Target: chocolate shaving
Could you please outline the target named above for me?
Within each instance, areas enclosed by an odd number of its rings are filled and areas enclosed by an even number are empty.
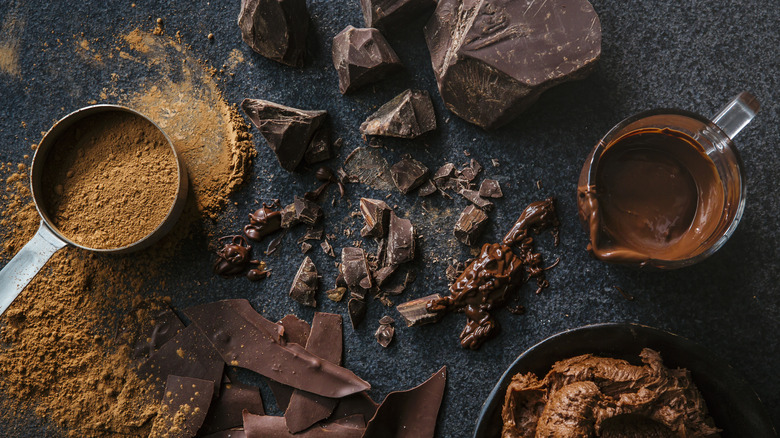
[[[437,313],[432,313],[428,311],[428,303],[442,298],[439,294],[433,294],[420,298],[416,299],[400,304],[396,307],[398,312],[402,316],[408,327],[423,325],[436,322],[440,319],[442,315]]]
[[[437,128],[435,115],[430,97],[426,91],[418,90],[406,90],[382,106],[362,123],[360,127],[360,134],[365,135],[387,136],[412,139]]]
[[[488,216],[481,210],[470,204],[464,209],[454,227],[453,233],[458,240],[469,246],[475,245],[487,224]]]
[[[407,156],[390,168],[391,177],[396,186],[402,193],[406,194],[421,185],[427,178],[429,170],[425,165],[418,161],[408,157]]]
[[[339,78],[339,90],[343,95],[370,83],[378,81],[387,75],[402,68],[401,62],[395,52],[378,30],[373,28],[365,28],[359,29],[349,25],[333,38],[332,49],[332,59]]]
[[[246,409],[254,414],[263,415],[265,412],[259,389],[258,387],[236,383],[230,383],[222,386],[222,389],[218,397],[213,401],[203,425],[198,433],[202,435],[225,430],[243,425],[243,420],[242,411]]]
[[[490,179],[486,179],[482,181],[479,190],[479,195],[484,198],[499,198],[503,197],[499,182],[495,180]]]
[[[295,276],[288,295],[294,300],[300,304],[312,307],[316,307],[316,302],[315,295],[319,285],[319,275],[313,261],[307,256],[301,264]]]
[[[283,238],[286,234],[287,233],[284,233],[273,239],[269,244],[265,252],[263,253],[266,255],[270,255],[274,253],[278,248],[280,245]]]
[[[167,379],[163,396],[158,414],[153,424],[150,436],[161,436],[194,437],[198,432],[205,419],[211,403],[214,390],[214,382],[190,377],[170,375]]]
[[[256,52],[265,57],[289,66],[298,67],[303,67],[306,50],[306,42],[310,20],[304,0],[242,0],[238,23],[243,41],[247,44]]]
[[[325,240],[320,243],[321,249],[322,247],[323,252],[331,257],[335,258],[335,253],[332,247],[328,241],[326,240]]]

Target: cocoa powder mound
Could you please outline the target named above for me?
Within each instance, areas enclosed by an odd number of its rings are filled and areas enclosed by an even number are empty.
[[[146,119],[125,111],[112,111],[88,116],[67,129],[55,143],[44,164],[45,170],[41,188],[45,202],[44,209],[48,213],[53,224],[67,237],[76,243],[89,248],[106,249],[120,248],[135,243],[150,234],[164,221],[176,198],[178,183],[177,162],[164,135]]]

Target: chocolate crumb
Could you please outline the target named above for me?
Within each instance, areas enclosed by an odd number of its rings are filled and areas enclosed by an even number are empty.
[[[394,336],[394,329],[393,325],[394,321],[392,318],[386,316],[379,320],[379,325],[374,335],[377,341],[382,347],[387,348],[392,341]]]

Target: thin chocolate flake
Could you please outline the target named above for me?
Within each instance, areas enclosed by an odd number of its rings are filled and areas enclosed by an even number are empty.
[[[253,414],[264,415],[265,411],[260,392],[258,387],[236,383],[229,383],[222,386],[221,394],[213,401],[202,427],[198,432],[200,435],[213,433],[237,427],[243,426],[243,418],[242,411],[246,409]]]
[[[455,176],[455,171],[456,169],[454,163],[446,163],[438,169],[435,173],[433,177],[434,180],[447,179],[451,178]]]
[[[426,91],[418,90],[406,90],[382,106],[362,123],[359,131],[363,135],[387,136],[411,139],[436,129],[436,119],[431,100],[429,95]]]
[[[302,253],[307,253],[312,247],[312,245],[306,242],[304,242],[300,244]]]
[[[133,349],[132,358],[139,359],[147,358],[180,332],[184,330],[185,326],[174,312],[169,307],[155,313],[145,330],[139,326],[139,330],[128,335],[128,342]]]
[[[439,320],[442,315],[429,312],[427,307],[429,302],[441,299],[440,294],[434,294],[416,299],[400,304],[396,308],[406,323],[408,327],[423,325],[436,322]]]
[[[363,420],[364,425],[374,416],[378,407],[378,404],[372,400],[370,396],[365,392],[361,392],[341,398],[338,405],[330,417],[334,421],[341,419],[352,417],[358,414]]]
[[[266,255],[270,255],[274,253],[279,247],[283,238],[286,234],[285,232],[272,240],[269,244],[265,252],[263,253]]]
[[[419,186],[426,181],[429,172],[427,167],[420,162],[409,157],[405,157],[400,161],[392,166],[390,169],[391,176],[396,186],[402,193],[406,194]]]
[[[319,285],[319,274],[312,260],[307,256],[301,264],[295,276],[288,295],[294,300],[300,304],[312,307],[316,307],[316,302],[315,295]]]
[[[620,287],[615,285],[615,286],[612,287],[617,290],[625,299],[629,301],[633,301],[635,299],[634,296],[633,296]]]
[[[469,201],[478,207],[484,210],[489,210],[493,208],[493,203],[485,199],[480,196],[478,191],[466,189],[462,189],[459,193],[460,194]]]
[[[503,197],[499,182],[495,180],[490,179],[486,179],[482,181],[479,190],[479,195],[484,198],[499,198]]]
[[[176,437],[195,437],[205,419],[211,403],[214,390],[214,382],[190,377],[170,375],[167,379],[163,396],[158,414],[153,423],[150,436],[175,436],[170,433],[177,430]]]
[[[339,78],[339,90],[343,95],[370,83],[378,81],[391,73],[402,69],[402,64],[395,52],[378,30],[374,28],[365,28],[359,29],[349,25],[333,38],[332,51],[332,59]]]
[[[365,22],[367,27],[373,27],[390,30],[403,27],[403,25],[413,21],[418,17],[424,15],[436,5],[435,0],[360,0],[362,10]]]
[[[365,226],[361,231],[361,236],[366,237],[373,237],[380,238],[386,235],[389,223],[391,209],[384,201],[365,198],[360,198],[360,212],[365,222]]]
[[[395,213],[391,213],[390,225],[389,228],[387,250],[387,264],[392,265],[398,265],[413,260],[415,253],[415,229],[410,220],[397,217]]]
[[[245,410],[243,414],[243,422],[246,438],[285,438],[289,437],[312,438],[331,438],[335,437],[344,438],[362,438],[365,429],[351,426],[331,423],[324,425],[317,425],[308,430],[293,435],[289,433],[284,417],[271,416],[265,415],[254,415]]]
[[[327,111],[307,111],[285,106],[268,101],[255,99],[244,99],[241,106],[254,125],[258,128],[284,169],[292,172],[301,163],[307,151],[311,147],[319,148],[322,141],[328,138]]]
[[[488,216],[482,210],[477,208],[473,205],[469,205],[464,209],[454,227],[453,233],[458,240],[469,246],[474,246],[487,225]]]
[[[238,23],[243,41],[247,44],[256,52],[265,57],[284,64],[295,67],[303,67],[305,58],[306,44],[310,19],[304,0],[242,0]]]
[[[305,348],[311,329],[307,322],[300,319],[296,315],[288,314],[279,322],[283,327],[283,336],[286,342],[293,343]],[[267,383],[272,392],[277,405],[280,411],[285,411],[289,403],[291,396],[295,389],[287,385],[282,384],[272,380],[268,380]]]
[[[331,257],[335,258],[335,253],[331,245],[328,241],[329,240],[325,240],[320,243],[321,249],[322,247],[323,252]]]
[[[348,302],[348,312],[353,329],[356,329],[365,318],[367,312],[367,308],[366,303],[361,299],[355,298],[351,298]]]
[[[333,364],[309,353],[301,346],[291,343],[282,343],[281,337],[282,327],[267,320],[257,313],[245,299],[219,301],[186,309],[185,313],[203,332],[228,365],[249,369],[278,382],[306,391],[329,397],[341,397],[369,389],[370,385],[346,369]]]
[[[423,383],[418,386],[408,390],[391,392],[380,405],[374,417],[368,422],[365,432],[366,437],[381,436],[401,438],[433,437],[446,383],[446,365]]]

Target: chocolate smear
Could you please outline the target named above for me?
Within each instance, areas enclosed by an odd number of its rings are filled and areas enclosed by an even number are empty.
[[[365,198],[360,198],[360,211],[365,222],[365,226],[361,231],[361,236],[366,237],[373,237],[380,238],[386,235],[389,223],[391,209],[384,201]]]
[[[356,28],[350,25],[333,38],[332,49],[332,60],[339,77],[339,88],[341,93],[345,94],[355,90],[367,84],[378,81],[391,73],[401,69],[402,65],[400,60],[379,30],[372,28]]]
[[[326,425],[317,425],[308,430],[293,435],[288,431],[284,417],[261,415],[254,415],[245,410],[243,416],[244,431],[247,438],[331,438],[335,437],[344,438],[362,438],[365,429],[361,428],[357,428],[347,425],[335,424],[331,423]]]
[[[237,427],[241,427],[243,423],[242,411],[245,409],[254,414],[263,415],[265,412],[260,392],[258,387],[236,383],[229,383],[223,385],[219,396],[213,401],[203,425],[199,431],[201,435],[222,431]]]
[[[461,0],[441,0],[425,28],[425,36],[440,94],[447,108],[460,117],[485,129],[495,129],[509,122],[534,103],[543,91],[562,82],[583,78],[593,70],[600,55],[601,45],[601,25],[593,6],[586,0],[559,0],[536,3],[487,0],[476,2]]]
[[[343,347],[342,334],[342,319],[340,315],[316,312],[314,316],[310,335],[305,348],[308,352],[337,365],[341,364]],[[293,394],[287,409],[284,415],[288,430],[292,433],[298,433],[308,428],[317,422],[328,418],[338,403],[338,399],[324,397],[302,391],[296,390]]]
[[[384,29],[393,29],[401,27],[433,8],[436,4],[436,0],[360,0],[362,10],[365,22],[368,27],[374,27]]]
[[[238,23],[243,41],[247,44],[256,52],[265,57],[284,64],[295,67],[302,67],[304,63],[306,50],[306,42],[310,20],[305,0],[242,0]]]
[[[401,218],[392,213],[391,214],[388,237],[387,250],[387,264],[392,265],[398,265],[413,260],[415,253],[415,230],[410,220]]]
[[[423,325],[436,322],[440,319],[442,315],[438,313],[433,313],[428,311],[428,303],[442,298],[439,294],[433,294],[427,296],[412,300],[398,305],[396,308],[400,315],[402,316],[408,327]]]
[[[353,297],[349,299],[348,304],[348,312],[353,329],[356,329],[365,318],[367,311],[367,305],[363,299]]]
[[[164,394],[158,413],[152,426],[150,437],[178,437],[187,438],[196,436],[205,419],[211,403],[214,389],[214,382],[190,377],[171,375],[167,377]]]
[[[227,277],[241,274],[248,265],[251,258],[251,247],[243,236],[237,235],[225,236],[219,239],[219,244],[223,246],[217,250],[217,258],[214,264],[214,272],[220,276]]]
[[[379,321],[379,326],[376,331],[374,335],[377,341],[382,347],[387,348],[392,341],[394,336],[394,319],[388,316],[383,316]]]
[[[434,437],[436,423],[446,384],[446,365],[423,383],[416,387],[405,391],[395,391],[388,394],[377,410],[373,418],[368,422],[364,437],[384,437],[403,438]]]
[[[296,388],[328,397],[341,397],[369,389],[370,385],[347,369],[335,365],[309,353],[301,346],[291,343],[283,343],[279,335],[281,326],[273,323],[264,318],[253,309],[247,300],[236,299],[219,301],[186,309],[185,313],[203,332],[228,365],[249,369],[276,381]]]
[[[301,163],[308,148],[312,146],[316,148],[318,143],[328,136],[327,111],[308,111],[285,106],[264,100],[254,99],[245,99],[240,106],[253,123],[257,127],[284,169],[292,171]]]
[[[479,190],[479,195],[484,198],[499,198],[503,197],[499,182],[495,180],[490,179],[486,179],[482,181]]]
[[[295,276],[288,295],[294,300],[300,304],[312,307],[316,307],[316,302],[315,295],[319,285],[319,274],[312,260],[307,256],[301,264]]]
[[[430,97],[426,91],[418,90],[406,90],[382,106],[362,123],[360,127],[360,134],[365,135],[387,136],[412,139],[437,128],[435,115]]]
[[[486,213],[473,205],[469,205],[464,209],[454,227],[453,233],[458,240],[469,246],[474,246],[487,225],[488,217]]]
[[[262,240],[264,237],[280,229],[281,227],[281,213],[275,210],[273,205],[269,206],[264,202],[262,208],[249,215],[250,223],[244,227],[244,234],[250,239],[258,241]]]
[[[479,192],[475,190],[463,189],[459,191],[462,196],[475,205],[481,209],[485,210],[489,210],[493,208],[493,203],[487,200],[480,196]]]

